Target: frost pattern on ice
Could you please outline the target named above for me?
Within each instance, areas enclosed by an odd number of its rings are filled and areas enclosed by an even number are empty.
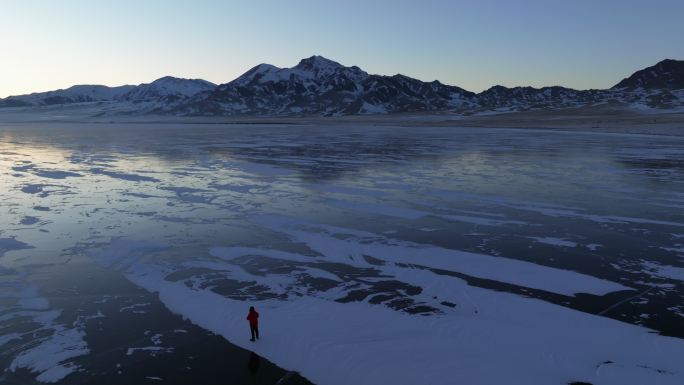
[[[21,332],[0,336],[0,346],[17,341],[21,341],[26,337],[30,337],[30,343],[22,345],[18,355],[12,360],[8,369],[14,371],[20,368],[25,368],[38,374],[36,380],[42,382],[56,382],[79,369],[78,365],[71,361],[73,358],[88,354],[90,351],[84,339],[85,333],[81,325],[76,324],[72,328],[57,321],[62,312],[49,309],[47,299],[39,296],[37,286],[20,281],[15,283],[13,292],[3,295],[2,299],[16,302],[11,307],[0,307],[2,311],[0,322],[6,322],[24,318],[29,321],[24,321],[28,330]]]
[[[78,365],[68,362],[69,359],[88,354],[90,350],[84,340],[85,334],[82,330],[71,329],[58,325],[53,325],[53,334],[31,349],[24,351],[13,360],[9,369],[13,371],[19,368],[27,368],[34,372],[41,373],[35,378],[39,381],[44,382],[56,382],[60,380],[78,369]]]

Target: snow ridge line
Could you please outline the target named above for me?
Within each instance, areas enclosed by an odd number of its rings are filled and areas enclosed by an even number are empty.
[[[655,286],[651,286],[650,288],[634,296],[627,298],[616,303],[610,306],[597,314],[598,315],[603,315],[613,309],[625,303],[626,302],[639,298],[646,294],[655,288]]]

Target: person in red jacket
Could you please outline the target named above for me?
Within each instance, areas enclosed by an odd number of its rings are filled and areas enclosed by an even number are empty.
[[[259,313],[257,312],[253,306],[251,306],[249,310],[248,316],[245,318],[249,321],[251,333],[251,337],[250,341],[255,341],[255,336],[257,340],[258,338],[259,340],[259,336],[258,323]]]

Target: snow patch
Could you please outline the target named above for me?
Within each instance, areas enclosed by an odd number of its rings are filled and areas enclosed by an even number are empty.
[[[573,248],[579,245],[575,242],[562,238],[548,237],[527,237],[534,240],[539,243],[556,246],[566,247]]]

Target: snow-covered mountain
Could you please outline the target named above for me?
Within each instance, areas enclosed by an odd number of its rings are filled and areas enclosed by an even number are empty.
[[[158,107],[175,103],[201,92],[213,89],[216,85],[210,82],[199,79],[184,79],[167,76],[146,84],[141,84],[136,86],[128,85],[116,87],[110,87],[102,85],[77,85],[66,89],[16,96],[11,96],[5,99],[0,99],[0,107],[43,106],[49,105],[83,103],[90,102],[131,102],[135,103],[148,102],[152,105]],[[147,105],[146,110],[151,109]],[[135,107],[131,110],[135,112]]]
[[[528,87],[519,87],[509,88],[501,86],[495,86],[476,95],[476,105],[483,109],[504,109],[514,111],[537,109],[552,109],[606,104],[619,105],[636,108],[667,109],[684,107],[684,61],[666,59],[648,68],[638,71],[611,88],[606,90],[576,90],[558,86],[538,88]]]
[[[684,108],[684,61],[666,59],[652,66],[636,72],[618,83],[606,92],[607,97],[617,99],[636,107],[645,107],[663,109]]]
[[[340,115],[438,111],[458,113],[475,113],[491,111],[519,111],[605,105],[636,109],[660,109],[667,110],[684,108],[684,61],[667,59],[633,74],[607,90],[578,90],[557,86],[540,88],[495,86],[478,94],[435,81],[425,82],[399,74],[391,76],[369,74],[355,66],[348,67],[321,56],[313,56],[301,60],[295,67],[281,68],[268,64],[259,64],[231,82],[218,85],[199,79],[183,79],[167,76],[146,84],[134,86],[109,87],[97,85],[81,85],[62,90],[10,97],[0,100],[0,107],[37,106],[91,102],[103,102],[102,113],[196,115],[226,116],[231,115]]]
[[[66,89],[15,96],[11,96],[4,99],[0,99],[0,107],[27,106],[37,106],[104,101],[111,101],[135,88],[135,86],[127,85],[116,87],[111,87],[100,85],[76,85]]]
[[[166,76],[147,84],[140,84],[124,94],[116,97],[117,100],[134,101],[138,102],[143,101],[155,101],[162,100],[168,102],[175,102],[194,95],[201,92],[208,91],[216,87],[216,84],[200,79],[185,79]]]
[[[165,111],[183,115],[225,115],[248,114],[284,115],[295,114],[335,115],[435,111],[447,111],[467,113],[490,111],[517,111],[566,108],[599,105],[611,105],[629,108],[646,109],[660,108],[665,109],[684,107],[684,61],[665,60],[652,67],[639,71],[609,90],[578,90],[557,86],[540,88],[495,86],[478,94],[453,86],[445,85],[437,81],[425,82],[402,75],[386,76],[368,74],[355,66],[346,67],[334,61],[318,56],[313,56],[290,68],[280,68],[267,64],[260,64],[233,81],[219,86],[211,92],[198,94],[187,102],[167,107]]]
[[[170,110],[180,114],[203,115],[264,114],[274,115],[287,114],[315,114],[330,115],[442,110],[467,106],[474,94],[458,87],[444,85],[438,82],[427,83],[401,75],[390,76],[370,75],[355,66],[348,67],[320,56],[313,56],[302,60],[292,68],[280,68],[267,64],[260,64],[231,82],[220,86],[208,93],[199,94],[188,102],[174,107]]]

